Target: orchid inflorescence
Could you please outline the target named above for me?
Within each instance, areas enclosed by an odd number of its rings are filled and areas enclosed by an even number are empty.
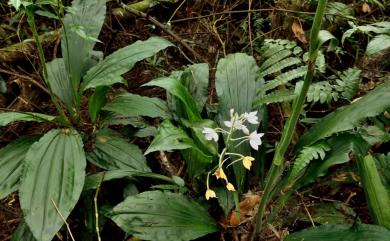
[[[209,186],[209,177],[211,172],[215,170],[213,174],[217,179],[221,179],[225,181],[227,190],[231,191],[235,191],[234,184],[230,183],[223,169],[223,166],[226,161],[230,160],[230,157],[225,158],[226,155],[239,157],[237,159],[230,162],[226,167],[226,168],[235,163],[242,161],[243,166],[247,169],[250,170],[252,163],[255,159],[251,156],[247,156],[237,153],[228,153],[227,151],[230,145],[234,142],[239,142],[234,146],[238,146],[248,141],[250,146],[257,151],[259,146],[262,144],[261,138],[265,133],[257,133],[257,131],[250,132],[248,128],[245,124],[247,123],[255,125],[259,124],[258,120],[257,111],[250,112],[246,112],[240,115],[232,109],[230,111],[230,120],[222,122],[228,129],[226,130],[222,128],[214,128],[204,127],[202,132],[207,140],[218,142],[219,134],[226,135],[225,143],[225,147],[219,155],[219,160],[218,165],[208,172],[207,179],[207,189],[205,195],[206,199],[216,198],[216,194]],[[241,131],[245,136],[234,138],[231,136],[237,131]]]

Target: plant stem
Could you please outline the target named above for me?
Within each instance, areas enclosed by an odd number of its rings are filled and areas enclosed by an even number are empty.
[[[268,202],[272,197],[271,193],[275,183],[282,173],[284,161],[284,156],[290,143],[295,130],[295,128],[302,110],[306,95],[312,81],[315,71],[315,64],[318,52],[318,34],[320,30],[321,24],[324,14],[327,0],[319,0],[310,36],[310,41],[309,54],[308,67],[302,88],[298,97],[293,104],[292,114],[287,121],[282,133],[281,141],[277,146],[271,167],[266,179],[266,184],[263,195],[260,202],[256,219],[255,231],[253,232],[251,240],[254,240],[255,236],[261,231],[262,225],[262,221],[266,206]]]
[[[43,71],[43,77],[44,81],[48,87],[49,94],[53,103],[54,104],[62,119],[66,124],[70,124],[70,123],[67,117],[58,101],[57,97],[55,95],[52,91],[49,80],[48,79],[48,73],[47,71],[45,58],[43,49],[36,27],[35,21],[34,12],[28,9],[26,9],[27,19],[27,21],[31,29],[33,36],[34,39],[37,45],[38,53],[40,61]]]

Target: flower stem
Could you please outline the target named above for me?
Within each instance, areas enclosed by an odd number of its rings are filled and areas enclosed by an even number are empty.
[[[277,145],[271,167],[266,179],[265,189],[259,205],[256,221],[255,229],[252,235],[251,240],[253,241],[262,228],[262,221],[266,205],[273,195],[271,193],[275,183],[282,173],[284,161],[284,156],[291,141],[300,114],[303,108],[304,102],[315,72],[315,64],[318,53],[318,34],[320,29],[326,6],[327,0],[319,0],[318,3],[316,13],[312,27],[310,37],[309,58],[307,71],[302,88],[298,97],[293,103],[293,109],[291,115],[287,121],[282,133],[281,142]]]

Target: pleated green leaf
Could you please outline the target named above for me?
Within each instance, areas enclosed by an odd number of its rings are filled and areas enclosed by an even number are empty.
[[[117,83],[123,82],[121,75],[132,69],[135,64],[139,61],[143,60],[154,55],[158,52],[170,46],[174,46],[170,42],[162,38],[158,37],[152,37],[147,40],[143,41],[138,41],[126,47],[120,49],[110,55],[90,69],[84,77],[84,80],[82,84],[82,90],[93,88],[100,86],[108,86]]]
[[[310,145],[324,138],[336,133],[349,130],[353,128],[361,121],[366,118],[375,116],[387,109],[390,105],[390,81],[379,86],[365,95],[360,99],[347,106],[339,108],[335,111],[329,114],[323,118],[310,129],[309,129],[307,133],[302,136],[297,144],[298,148]]]
[[[378,53],[387,49],[390,48],[390,34],[389,34],[383,34],[375,36],[368,44],[367,47],[366,52],[368,55],[372,55]],[[388,32],[390,33],[390,31]]]
[[[50,87],[54,94],[65,103],[69,111],[72,107],[76,93],[76,90],[72,89],[72,86],[70,78],[66,69],[65,63],[63,58],[58,58],[46,64],[48,75],[48,80],[50,84]]]
[[[194,99],[193,97],[187,89],[181,82],[179,79],[171,77],[166,77],[164,78],[159,78],[151,81],[143,85],[144,86],[157,86],[163,88],[170,94],[176,97],[182,102],[184,106],[184,110],[186,114],[186,118],[192,121],[197,121],[201,119],[197,106],[197,104]]]
[[[180,150],[192,148],[192,149],[197,150],[203,154],[203,156],[208,156],[202,153],[194,142],[186,133],[183,129],[176,127],[168,120],[162,122],[154,139],[147,150],[145,151],[144,155],[148,154],[155,151],[161,151]]]
[[[74,0],[63,20],[63,29],[61,34],[62,38],[61,43],[62,51],[65,67],[70,76],[72,89],[77,91],[81,79],[88,69],[94,47],[104,22],[106,11],[106,0]]]
[[[209,66],[205,62],[200,64],[196,64],[188,66],[181,76],[182,83],[188,90],[192,96],[196,103],[199,112],[202,112],[204,106],[208,98],[209,73]]]
[[[40,140],[32,145],[26,154],[22,181],[19,189],[20,203],[24,214],[24,218],[35,238],[39,241],[50,241],[60,229],[64,223],[61,215],[66,219],[76,204],[83,188],[85,175],[86,160],[80,135],[75,130],[69,129],[54,129],[45,134]]]
[[[256,95],[256,74],[259,69],[254,58],[245,54],[239,53],[231,54],[220,60],[217,67],[216,76],[216,88],[219,104],[218,115],[218,119],[220,126],[224,126],[222,121],[230,120],[230,113],[229,111],[232,107],[237,113],[241,114],[245,112],[253,111],[252,104]],[[246,172],[243,166],[239,163],[233,165],[235,175],[236,183],[239,189],[243,186],[245,174]],[[228,152],[238,153],[245,155],[249,155],[251,150],[249,145],[242,145],[236,148],[231,148]],[[258,125],[249,125],[248,127],[251,132],[257,129]]]
[[[11,241],[36,241],[36,240],[33,235],[28,226],[25,222],[22,221],[19,225],[15,232],[13,233]]]
[[[128,93],[124,93],[117,96],[109,103],[103,107],[103,110],[113,112],[119,114],[124,117],[145,116],[154,118],[159,117],[166,119],[170,119],[171,117],[166,102],[158,98],[154,98]]]
[[[53,116],[44,114],[28,112],[15,112],[9,111],[11,112],[6,112],[0,113],[0,126],[5,126],[13,122],[18,121],[34,121],[38,122],[47,121],[53,121],[56,117],[57,116]]]
[[[359,171],[370,211],[371,215],[376,223],[390,229],[390,199],[386,189],[382,182],[376,166],[374,158],[370,155],[366,155],[368,156],[358,158],[358,163]]]
[[[214,232],[218,231],[217,225],[212,217],[208,213],[206,208],[202,206],[198,203],[186,197],[181,194],[175,193],[156,191],[150,191],[141,193],[137,195],[128,197],[126,200],[116,206],[111,213],[111,219],[126,232],[144,240],[163,241],[169,240],[172,241],[181,241],[192,240]]]
[[[19,181],[22,174],[23,166],[23,162],[27,151],[30,147],[37,139],[36,137],[21,137],[10,143],[5,147],[0,150],[0,199],[4,198],[12,192],[16,191],[19,186]]]
[[[356,224],[355,226],[347,225],[324,225],[317,227],[307,229],[291,234],[284,239],[286,241],[351,241],[390,241],[390,231],[383,227],[374,225],[362,224]]]
[[[150,168],[147,166],[145,157],[139,147],[131,143],[120,135],[120,134],[112,130],[108,129],[103,129],[97,133],[96,140],[94,144],[94,149],[88,153],[88,160],[92,162],[96,165],[100,167],[108,170],[112,170],[119,169],[136,171],[141,172],[151,172]]]
[[[92,123],[95,123],[98,117],[102,107],[106,104],[107,101],[106,96],[107,91],[108,93],[109,87],[105,86],[101,86],[101,87],[96,88],[94,93],[90,96],[88,103],[88,106],[89,116]]]

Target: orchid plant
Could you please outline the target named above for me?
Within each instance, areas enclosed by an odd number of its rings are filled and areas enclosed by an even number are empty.
[[[234,109],[230,109],[230,120],[223,122],[227,130],[219,127],[215,128],[204,127],[202,132],[204,135],[206,140],[218,142],[219,138],[219,134],[226,136],[225,141],[226,145],[218,155],[218,164],[208,172],[206,185],[207,185],[205,196],[208,201],[211,198],[216,198],[216,193],[209,187],[209,179],[211,172],[217,179],[221,179],[225,181],[227,190],[232,191],[236,191],[234,184],[230,183],[223,169],[225,164],[229,161],[230,163],[226,165],[225,169],[238,162],[241,162],[246,169],[250,170],[252,163],[255,159],[251,156],[245,156],[241,154],[227,152],[229,146],[233,145],[238,146],[248,142],[253,149],[258,150],[258,147],[262,144],[261,137],[263,137],[264,133],[257,133],[256,130],[251,133],[246,125],[247,123],[255,125],[259,124],[258,120],[257,111],[240,114],[234,111]],[[244,134],[241,137],[233,138],[233,134],[238,131],[240,131]],[[236,157],[236,159],[232,161],[232,157]]]

